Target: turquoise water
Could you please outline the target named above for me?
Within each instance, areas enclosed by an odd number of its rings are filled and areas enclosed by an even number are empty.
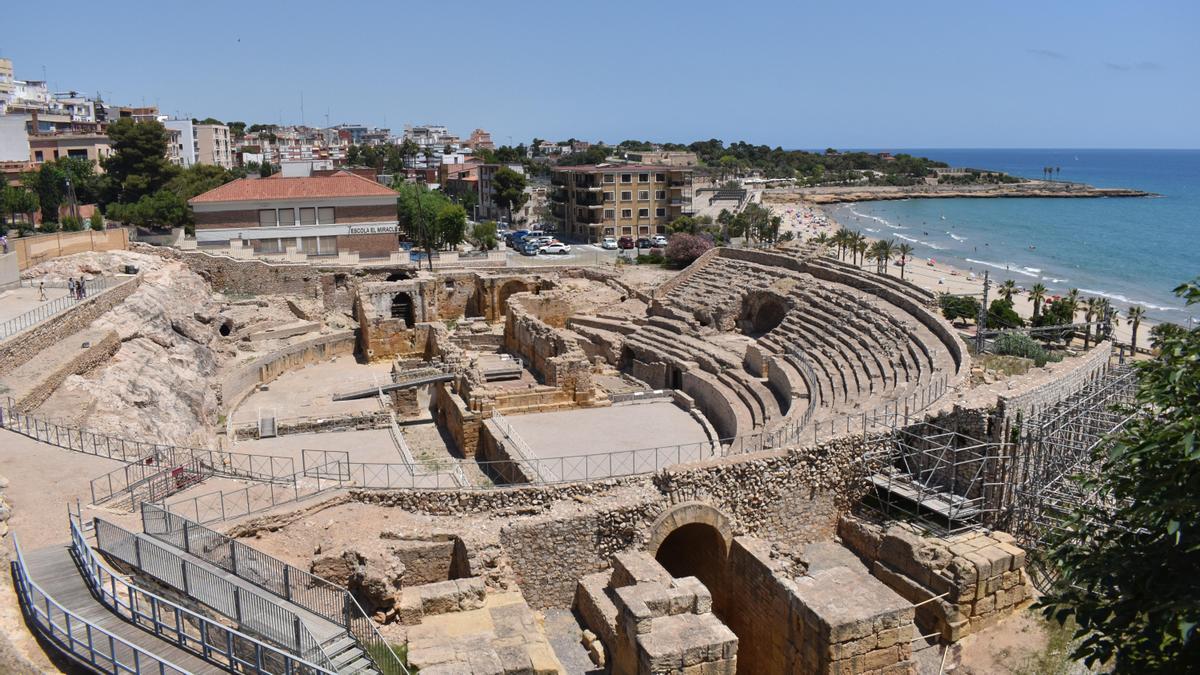
[[[1062,167],[1055,178],[1100,186],[1142,189],[1162,196],[1150,198],[1049,199],[917,199],[832,206],[830,214],[843,225],[875,237],[890,237],[913,244],[918,256],[934,258],[979,273],[989,270],[994,281],[1012,279],[1026,288],[1039,281],[1054,293],[1077,287],[1085,295],[1104,295],[1122,309],[1132,303],[1143,305],[1151,318],[1187,324],[1189,314],[1200,320],[1200,308],[1187,309],[1170,291],[1181,282],[1200,276],[1200,150],[1022,150],[914,149],[906,151],[959,166],[993,169],[1030,178],[1041,178],[1044,165]]]

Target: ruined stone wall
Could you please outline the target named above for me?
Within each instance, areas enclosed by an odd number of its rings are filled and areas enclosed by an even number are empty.
[[[598,511],[586,511],[570,516],[543,516],[517,521],[501,529],[501,542],[512,561],[512,567],[526,601],[534,608],[570,607],[578,580],[585,575],[608,569],[612,554],[633,548],[640,543],[635,533],[645,530],[661,508],[660,501],[647,499],[639,502]]]
[[[657,287],[653,293],[653,298],[663,298],[676,288],[684,283],[703,268],[714,258],[720,256],[720,248],[711,248],[702,254],[678,275]]]
[[[731,403],[707,378],[692,371],[685,371],[681,375],[682,390],[693,399],[716,429],[722,439],[732,438],[741,433],[749,433],[750,429],[740,429],[737,416]],[[661,386],[667,386],[666,382]]]
[[[862,674],[910,672],[913,608],[863,571],[844,567],[810,570],[807,575],[793,561],[774,555],[769,545],[752,537],[737,537],[730,547],[728,577],[732,605],[727,624],[739,636],[738,661],[744,673],[851,673]]]
[[[41,324],[12,337],[0,344],[0,373],[8,373],[27,362],[48,345],[56,343],[79,331],[88,327],[91,323],[130,296],[141,285],[141,277],[135,277],[100,294],[87,299]]]
[[[992,624],[1027,603],[1031,596],[1031,589],[1025,571],[1026,552],[1016,546],[1012,537],[1003,532],[975,530],[943,537],[925,533],[908,524],[894,524],[887,527],[847,515],[840,520],[838,532],[843,542],[866,562],[874,576],[912,603],[923,603],[917,610],[917,622],[923,634],[939,632],[944,640],[953,642]]]
[[[218,394],[222,413],[227,414],[237,406],[245,396],[260,384],[270,382],[287,372],[340,356],[354,353],[355,337],[353,331],[340,331],[329,335],[320,336],[291,345],[271,354],[260,357],[242,366],[238,366],[223,374],[218,384]]]
[[[554,325],[565,326],[569,311],[569,305],[564,298],[524,295],[508,303],[504,341],[506,351],[522,357],[533,371],[541,376],[544,384],[562,389],[580,405],[588,405],[595,400],[595,390],[591,378],[591,365],[586,354],[571,340],[558,331]],[[550,323],[542,319],[543,312]]]
[[[531,583],[521,585],[532,607],[570,607],[575,589],[570,580],[581,578],[582,570],[601,571],[613,552],[642,548],[650,538],[650,522],[671,505],[686,501],[699,501],[730,515],[734,534],[753,534],[791,551],[809,542],[829,540],[835,535],[838,515],[859,498],[866,486],[853,459],[864,450],[860,438],[835,441],[814,450],[775,451],[673,468],[657,474],[561,485],[529,485],[500,490],[455,490],[352,491],[351,499],[435,515],[497,514],[512,519],[503,537],[516,573]],[[515,518],[520,513],[534,518]]]
[[[438,427],[447,430],[463,457],[469,460],[474,458],[479,446],[481,415],[470,410],[462,400],[453,393],[448,383],[436,383],[433,388],[433,408],[437,417]]]
[[[1004,420],[1001,425],[1006,428],[1012,424],[1017,414],[1028,415],[1055,403],[1080,390],[1090,382],[1107,372],[1112,351],[1112,342],[1104,341],[1095,346],[1082,356],[1068,359],[1050,366],[1050,377],[1032,387],[1019,389],[1014,393],[1001,394],[997,399],[999,419]]]
[[[61,364],[52,374],[40,383],[16,404],[17,409],[24,412],[31,412],[47,399],[71,375],[85,373],[106,363],[120,348],[121,342],[116,332],[108,332],[103,339],[81,351],[65,363]]]

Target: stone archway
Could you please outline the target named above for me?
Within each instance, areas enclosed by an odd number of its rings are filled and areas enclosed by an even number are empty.
[[[506,315],[507,309],[507,302],[510,296],[516,293],[525,292],[529,290],[529,285],[524,281],[516,279],[512,279],[502,284],[497,291],[496,296],[496,316],[498,320]]]
[[[733,534],[732,523],[720,510],[701,502],[689,502],[675,505],[662,514],[651,527],[646,549],[674,578],[693,576],[700,580],[712,594],[714,613],[723,620],[730,603],[727,561]]]
[[[743,333],[751,337],[761,337],[775,328],[784,320],[789,309],[789,305],[785,298],[773,293],[759,291],[751,293],[744,297],[739,320],[739,325]]]
[[[391,299],[390,314],[391,318],[404,320],[406,328],[412,328],[414,324],[414,309],[412,296],[407,292],[402,291],[395,294]]]

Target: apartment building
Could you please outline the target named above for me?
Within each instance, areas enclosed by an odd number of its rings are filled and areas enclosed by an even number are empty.
[[[196,162],[202,164],[209,164],[228,169],[233,168],[233,152],[229,128],[224,125],[202,124],[195,126],[196,147],[197,153]]]
[[[667,226],[674,219],[692,213],[692,169],[686,168],[625,164],[600,164],[557,168],[552,172],[550,197],[551,211],[562,234],[581,241],[598,242],[605,236],[642,236],[666,232]]]

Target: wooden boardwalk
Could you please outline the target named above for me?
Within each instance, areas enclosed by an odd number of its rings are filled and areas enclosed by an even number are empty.
[[[227,672],[222,668],[174,645],[130,623],[113,613],[93,596],[67,546],[53,546],[24,554],[28,577],[58,603],[85,621],[191,673],[202,674]],[[87,645],[92,641],[100,652],[108,653],[107,639],[93,631],[90,637],[87,625],[80,623],[71,623],[71,634],[77,641],[72,649],[68,650],[65,644],[59,646],[66,652],[87,664],[90,660]],[[132,670],[135,662],[133,649],[114,642],[115,657]],[[103,668],[100,672],[111,672],[111,668]],[[62,617],[56,617],[55,622],[61,624]]]

